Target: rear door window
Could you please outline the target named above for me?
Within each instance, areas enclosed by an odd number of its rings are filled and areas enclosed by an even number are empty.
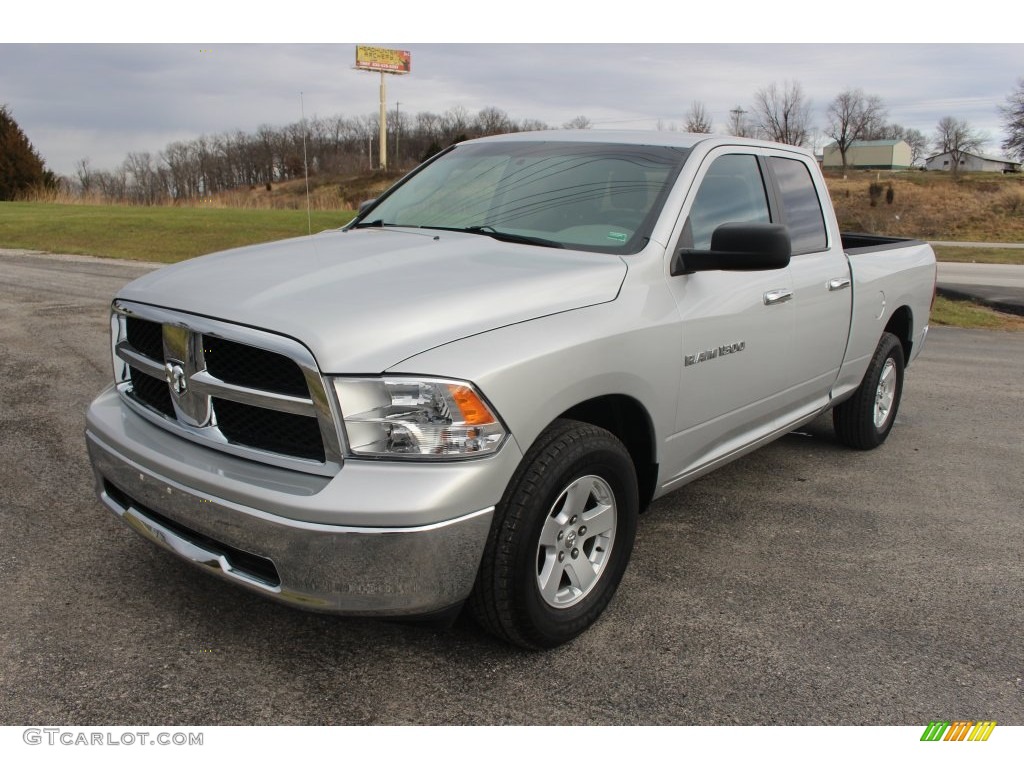
[[[794,159],[774,156],[768,159],[782,199],[783,221],[789,229],[793,253],[798,254],[826,250],[827,240],[824,219],[818,195],[808,168],[803,162]]]

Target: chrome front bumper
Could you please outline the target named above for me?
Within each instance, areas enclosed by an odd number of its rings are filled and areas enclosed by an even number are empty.
[[[435,613],[461,603],[471,592],[491,522],[497,489],[516,462],[517,450],[491,467],[486,485],[477,476],[480,470],[467,464],[460,479],[444,495],[466,505],[471,498],[487,500],[496,492],[490,505],[467,506],[474,511],[434,522],[374,526],[302,520],[288,513],[306,513],[313,498],[337,510],[340,496],[355,510],[362,506],[341,487],[267,492],[270,511],[231,499],[234,481],[217,485],[218,475],[205,470],[184,476],[180,458],[139,452],[152,441],[137,442],[139,428],[156,440],[165,436],[127,411],[121,419],[103,417],[95,403],[89,414],[86,438],[100,500],[138,534],[200,568],[273,599],[304,609],[352,615],[413,616]],[[402,497],[403,473],[397,467],[389,488],[381,487],[375,500]],[[415,495],[420,480],[414,475],[408,488],[410,509],[425,501]],[[188,446],[202,455],[194,462],[203,469],[208,449]],[[283,509],[282,498],[294,495],[296,510]],[[115,402],[103,396],[96,401],[108,409],[116,408]],[[357,469],[348,464],[341,474]]]

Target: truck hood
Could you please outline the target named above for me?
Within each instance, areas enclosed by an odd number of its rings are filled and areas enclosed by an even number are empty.
[[[314,236],[225,251],[160,269],[125,286],[118,297],[284,334],[302,342],[310,349],[324,373],[377,373],[430,348],[513,323],[614,300],[628,268],[617,256],[501,242],[480,234],[394,228],[329,231]]]

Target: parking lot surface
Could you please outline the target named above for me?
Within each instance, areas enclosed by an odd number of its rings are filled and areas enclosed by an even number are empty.
[[[641,520],[630,568],[610,608],[591,630],[561,649],[533,654],[502,645],[463,617],[450,629],[316,615],[279,606],[208,576],[147,544],[96,502],[83,437],[86,404],[110,381],[107,310],[116,288],[149,267],[111,261],[8,253],[0,256],[0,696],[0,724],[546,724],[881,724],[924,725],[933,719],[985,719],[1024,725],[1024,478],[1024,334],[933,329],[921,358],[910,368],[897,425],[885,446],[873,452],[854,452],[836,443],[828,416],[654,503]]]

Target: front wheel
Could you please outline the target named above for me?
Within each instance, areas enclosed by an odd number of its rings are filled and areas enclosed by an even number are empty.
[[[833,410],[833,421],[836,434],[842,442],[854,448],[865,450],[876,448],[885,441],[894,423],[902,394],[904,375],[904,357],[902,345],[897,337],[890,333],[883,333],[863,380],[851,398],[843,402]]]
[[[580,421],[558,420],[541,435],[525,457],[497,509],[470,605],[481,626],[503,639],[526,648],[550,648],[571,640],[595,622],[611,599],[623,575],[632,548],[639,505],[635,469],[628,451],[614,435],[603,429]]]

